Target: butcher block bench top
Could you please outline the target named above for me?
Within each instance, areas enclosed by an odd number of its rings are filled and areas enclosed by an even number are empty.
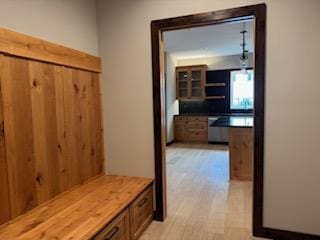
[[[141,193],[154,181],[151,179],[134,177],[102,175],[92,181],[63,194],[51,201],[38,207],[6,224],[0,226],[0,240],[61,240],[75,240],[90,239],[105,226],[109,223],[120,213]]]

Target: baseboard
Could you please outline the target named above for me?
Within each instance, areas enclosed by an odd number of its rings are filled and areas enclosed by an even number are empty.
[[[228,142],[218,142],[208,141],[208,144],[215,144],[224,145],[228,145]]]
[[[169,146],[175,142],[175,140],[173,140],[167,143],[166,142],[166,146]]]
[[[261,233],[255,233],[254,236],[256,237],[267,238],[275,240],[320,240],[320,236],[309,234],[294,232],[276,229],[270,228],[263,228],[261,232],[260,230]]]
[[[161,215],[160,217],[160,213],[159,215],[157,211],[154,211],[153,216],[153,220],[163,222],[164,220],[163,216]]]

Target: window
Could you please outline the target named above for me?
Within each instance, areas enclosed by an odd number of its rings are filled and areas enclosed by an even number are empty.
[[[233,110],[251,110],[253,109],[254,95],[254,74],[253,70],[248,70],[244,72],[240,70],[236,70],[238,71],[231,71],[230,76],[230,109]]]

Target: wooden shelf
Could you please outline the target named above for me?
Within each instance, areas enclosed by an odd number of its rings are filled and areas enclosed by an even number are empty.
[[[201,79],[191,79],[191,81],[201,81]]]
[[[206,96],[205,99],[224,99],[227,97],[223,96]]]
[[[205,84],[205,87],[222,87],[226,86],[226,83],[220,82],[222,83],[209,83]]]

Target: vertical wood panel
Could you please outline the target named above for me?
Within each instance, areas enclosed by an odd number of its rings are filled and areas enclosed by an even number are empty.
[[[5,146],[4,129],[3,109],[2,100],[2,93],[1,84],[0,87],[0,183],[1,187],[0,196],[0,224],[1,224],[11,219],[10,211],[9,194],[8,181],[7,162]],[[2,61],[4,56],[0,55],[0,69],[3,69],[3,63]]]
[[[68,164],[70,168],[70,184],[73,186],[84,182],[103,171],[102,144],[101,111],[98,75],[90,72],[68,68],[64,68],[64,93],[66,113],[65,118],[67,133],[67,152]]]
[[[29,77],[29,61],[24,59],[13,57],[3,57],[3,63],[1,71],[1,86],[3,95],[3,107],[5,127],[6,154],[7,156],[8,174],[11,214],[13,218],[27,211],[36,206],[37,202],[36,190],[34,153],[33,138],[33,124],[31,110],[31,105]]]
[[[79,184],[80,182],[79,167],[78,163],[79,159],[77,157],[77,153],[76,138],[77,140],[76,131],[77,128],[76,123],[76,110],[74,94],[78,91],[76,80],[73,80],[73,73],[72,69],[68,68],[64,68],[63,73],[63,83],[65,106],[65,119],[66,129],[69,129],[66,133],[67,155],[67,161],[69,180],[69,188]],[[74,84],[75,81],[75,86]]]
[[[62,80],[62,68],[54,65],[40,62],[30,61],[30,78],[31,100],[32,107],[33,129],[34,141],[35,163],[37,190],[38,205],[61,193],[59,158],[61,147],[58,141],[57,109],[63,108],[63,105],[59,106],[56,106],[56,83]]]
[[[93,170],[93,174],[94,176],[103,172],[104,172],[104,160],[103,133],[102,110],[100,82],[99,75],[96,73],[92,73],[92,77],[91,82],[93,102],[92,107],[92,113],[91,115],[93,116],[92,123],[93,128],[92,135],[92,152]]]
[[[61,191],[69,190],[69,170],[67,160],[66,130],[65,121],[65,109],[64,94],[64,90],[63,68],[58,67],[58,70],[56,66],[55,77],[55,90],[56,112],[57,129],[58,153],[59,168],[60,178],[60,187]]]

